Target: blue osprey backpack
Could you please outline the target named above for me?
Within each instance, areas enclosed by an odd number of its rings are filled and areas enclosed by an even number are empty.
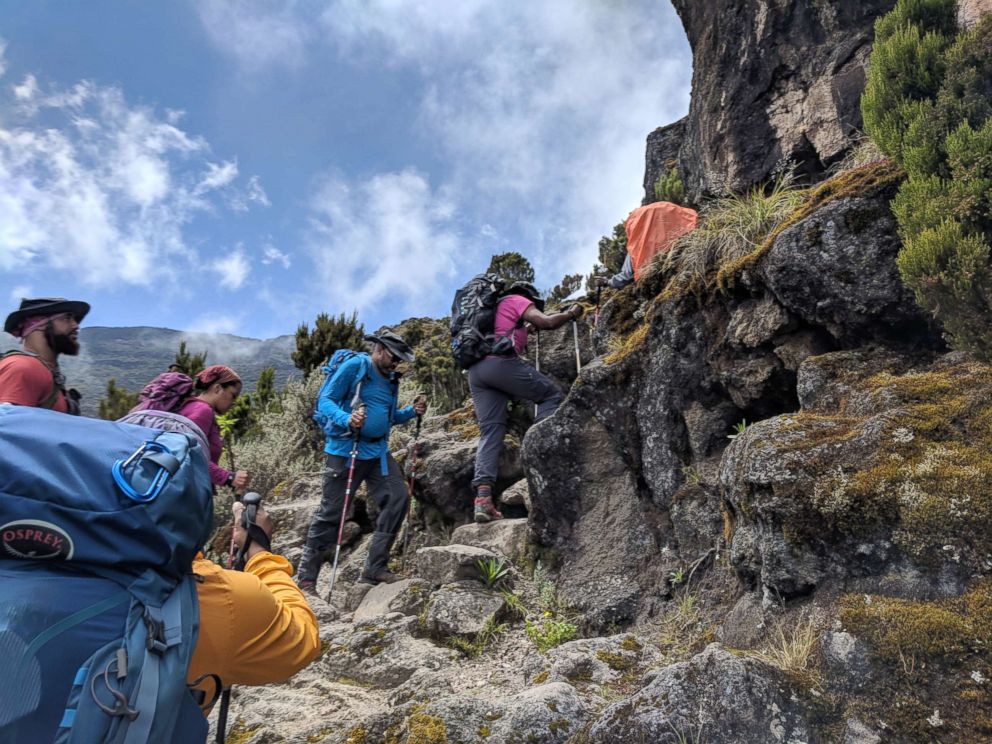
[[[36,408],[0,404],[0,653],[5,669],[0,676],[0,744],[50,742],[86,744],[205,741],[207,724],[185,682],[198,631],[198,604],[191,562],[208,538],[212,527],[213,500],[205,451],[195,437],[126,424],[70,416]]]

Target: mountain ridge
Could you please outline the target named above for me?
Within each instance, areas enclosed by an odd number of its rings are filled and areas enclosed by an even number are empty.
[[[230,334],[181,331],[162,327],[140,326],[84,326],[80,331],[80,354],[76,357],[61,357],[60,362],[70,387],[74,387],[83,395],[82,408],[84,414],[95,416],[100,399],[105,395],[108,380],[114,379],[117,385],[132,391],[140,390],[154,376],[164,371],[173,360],[181,342],[185,341],[190,354],[207,351],[207,364],[226,364],[235,369],[244,381],[246,390],[252,391],[263,368],[272,366],[276,371],[276,386],[282,386],[289,378],[300,375],[290,356],[295,347],[295,336],[287,334],[269,339],[256,339]],[[0,351],[17,348],[17,340],[5,335],[0,340]]]

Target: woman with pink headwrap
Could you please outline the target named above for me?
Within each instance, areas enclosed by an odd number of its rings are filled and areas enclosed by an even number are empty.
[[[232,486],[236,492],[241,493],[247,489],[250,481],[250,473],[242,470],[234,472],[226,470],[218,464],[223,448],[223,442],[215,415],[226,413],[234,404],[242,389],[242,380],[231,368],[224,365],[211,365],[196,375],[194,386],[194,394],[175,412],[194,422],[205,434],[209,444],[210,458],[209,469],[212,483],[216,486]]]

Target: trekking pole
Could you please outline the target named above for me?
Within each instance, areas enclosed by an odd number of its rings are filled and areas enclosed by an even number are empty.
[[[602,286],[597,284],[596,292],[595,309],[593,317],[593,329],[598,328],[598,324],[600,309],[600,298],[601,294]]]
[[[352,487],[353,477],[357,456],[360,434],[360,429],[353,434],[348,476],[341,515],[339,521],[339,526],[328,596],[328,602],[333,591],[341,546],[343,538],[344,525],[346,520]],[[361,381],[356,388],[356,392],[352,402],[352,410],[365,408],[360,402]]]
[[[540,333],[538,329],[535,333],[535,340],[536,344],[535,355],[536,371],[540,374]],[[535,419],[537,415],[539,406],[535,402],[534,411]]]
[[[414,492],[414,487],[417,463],[418,445],[422,422],[422,416],[417,415],[417,421],[412,449],[412,455],[411,470],[408,485],[408,501],[406,513],[406,525],[404,536],[402,551],[401,568],[405,569],[405,565],[407,556],[411,526],[410,517]]]
[[[577,368],[577,374],[580,372],[582,367],[579,346],[577,326],[577,322],[573,319],[572,323],[573,329],[573,335]]]
[[[255,492],[248,492],[241,500],[245,507],[241,517],[241,524],[246,534],[245,540],[233,561],[234,570],[243,571],[247,561],[246,554],[253,540],[259,543],[267,550],[270,546],[268,537],[256,523],[257,510],[261,503],[263,497]],[[230,703],[231,687],[225,687],[222,692],[216,731],[216,744],[224,744],[226,737],[227,718]],[[232,545],[234,541],[232,529]]]

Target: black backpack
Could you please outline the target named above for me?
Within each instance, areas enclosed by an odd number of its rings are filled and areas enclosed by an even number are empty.
[[[505,284],[501,278],[494,274],[481,274],[474,277],[455,293],[452,306],[450,327],[452,354],[462,369],[466,369],[490,354],[505,354],[513,352],[512,340],[508,338],[496,338],[493,333],[497,302],[502,298]]]

